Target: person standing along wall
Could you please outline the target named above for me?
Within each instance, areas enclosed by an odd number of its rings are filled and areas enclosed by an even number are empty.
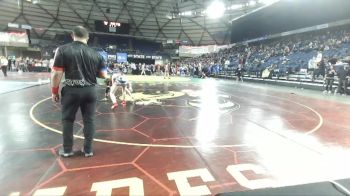
[[[170,66],[167,62],[164,66],[164,79],[168,78],[169,80],[170,78],[170,72],[169,74],[170,70],[169,72],[170,68]]]
[[[327,93],[328,91],[328,94],[332,93],[333,84],[334,82],[334,78],[336,74],[336,72],[334,68],[335,62],[333,65],[333,63],[329,66],[331,67],[327,69],[325,80],[326,85],[324,93]]]
[[[144,62],[141,66],[141,74],[139,75],[146,75],[145,68],[145,67],[146,66]]]
[[[337,74],[339,79],[338,83],[338,87],[337,92],[338,93],[344,96],[347,95],[348,78],[350,77],[350,73],[349,66],[347,63],[344,67],[339,70],[338,70]]]
[[[1,68],[3,73],[6,78],[7,76],[7,71],[8,61],[6,57],[2,56],[1,55],[0,60]]]

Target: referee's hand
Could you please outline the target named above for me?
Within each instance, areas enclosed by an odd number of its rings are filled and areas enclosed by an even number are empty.
[[[52,94],[52,101],[57,103],[58,101],[59,103],[60,98],[59,94]]]

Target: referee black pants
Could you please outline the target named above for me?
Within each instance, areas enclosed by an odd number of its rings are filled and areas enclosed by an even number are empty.
[[[62,96],[61,102],[62,106],[62,113],[63,135],[63,148],[66,153],[72,152],[73,144],[73,126],[75,119],[76,114],[78,109],[80,108],[82,114],[84,127],[83,131],[85,139],[84,142],[84,152],[88,153],[92,152],[92,144],[93,138],[95,131],[95,123],[94,125],[95,114],[97,95],[96,90],[94,86],[88,87],[70,87],[66,86],[62,88],[61,94]]]

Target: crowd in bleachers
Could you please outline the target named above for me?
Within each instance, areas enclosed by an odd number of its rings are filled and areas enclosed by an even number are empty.
[[[49,72],[50,70],[50,63],[52,68],[53,60],[45,59],[33,59],[28,57],[26,58],[22,58],[6,57],[2,56],[4,57],[1,57],[2,61],[1,63],[2,73],[3,71],[5,77],[7,76],[7,72],[20,72],[18,73],[27,72]]]
[[[115,68],[117,68],[121,71],[126,74],[141,75],[144,71],[144,75],[163,75],[165,71],[165,65],[157,64],[136,63],[131,62],[119,63],[108,61],[107,64],[108,69],[111,70]],[[171,63],[169,65],[169,74],[173,76],[192,76],[190,75],[192,74],[188,68],[182,67],[179,64]]]
[[[243,76],[284,79],[299,78],[303,77],[308,78],[313,81],[320,79],[325,81],[327,92],[332,91],[332,86],[334,81],[340,79],[340,83],[344,83],[340,77],[348,79],[349,73],[347,66],[343,69],[350,59],[350,25],[345,25],[337,27],[276,38],[252,42],[247,42],[236,45],[230,48],[223,49],[216,53],[211,53],[193,58],[182,59],[176,62],[171,63],[170,68],[170,73],[174,75],[206,77],[209,76],[229,75],[237,76],[240,81]],[[52,62],[52,57],[45,60],[26,58],[9,59],[8,69],[18,71],[35,71],[35,67],[43,67],[49,69]],[[145,41],[132,40],[134,49],[130,49],[127,42],[120,42],[117,48],[110,48],[112,52],[140,53],[150,52],[156,56],[159,45],[153,45]],[[128,63],[119,65],[124,71],[135,74],[140,74],[143,65],[138,63]],[[155,74],[162,72],[163,66],[152,64],[145,64],[144,68],[147,74]],[[54,45],[46,47],[46,53],[53,52],[57,46],[68,42],[67,35]],[[96,36],[91,43],[98,46],[102,45],[107,46],[103,40],[108,40]],[[113,62],[109,62],[109,67],[114,67]],[[334,69],[334,74],[328,74]],[[117,41],[120,39],[112,37]],[[329,76],[332,80],[328,81]]]
[[[330,67],[331,61],[335,61],[334,64],[336,73],[343,68],[343,65],[348,63],[350,54],[350,25],[329,29],[325,29],[301,34],[297,34],[273,39],[254,42],[237,45],[230,48],[224,49],[216,53],[205,54],[199,57],[181,60],[179,63],[183,66],[189,67],[191,69],[201,68],[205,72],[210,75],[216,75],[219,73],[227,75],[238,75],[244,71],[246,75],[257,77],[275,77],[280,78],[285,76],[287,80],[292,75],[303,75],[311,80],[317,79],[316,76],[322,76],[324,79]]]
[[[48,72],[50,71],[50,67],[52,67],[53,63],[53,58],[51,59],[35,59],[27,57],[25,58],[22,57],[16,58],[10,56],[10,57],[7,58],[7,71],[26,72],[40,72],[44,71]]]

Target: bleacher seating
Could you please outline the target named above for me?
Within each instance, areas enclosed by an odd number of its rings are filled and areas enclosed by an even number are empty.
[[[235,77],[235,71],[239,65],[243,66],[245,71],[245,76],[253,78],[262,77],[262,73],[265,69],[269,69],[272,73],[268,79],[275,79],[314,83],[323,85],[323,80],[313,80],[312,72],[313,68],[309,67],[309,60],[317,56],[320,51],[323,57],[326,61],[326,65],[328,65],[327,60],[334,58],[347,63],[350,59],[350,24],[338,27],[294,35],[256,42],[235,46],[231,48],[224,49],[217,53],[207,54],[195,58],[182,60],[180,64],[186,65],[193,69],[199,65],[203,68],[209,67],[210,68],[214,65],[220,65],[218,77]],[[227,59],[230,61],[228,66],[221,64]],[[336,66],[337,71],[342,66]]]

